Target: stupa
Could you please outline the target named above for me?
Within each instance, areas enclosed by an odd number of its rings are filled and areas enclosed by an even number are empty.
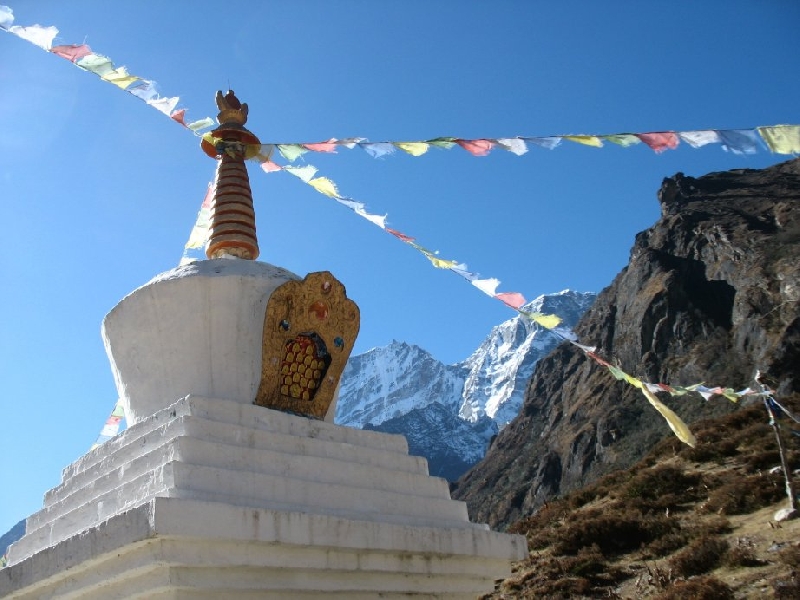
[[[469,521],[465,504],[451,500],[446,480],[429,476],[425,459],[409,455],[405,437],[336,426],[333,417],[338,381],[358,333],[360,313],[343,286],[329,271],[310,273],[304,278],[256,259],[259,253],[252,196],[245,161],[259,151],[259,139],[245,127],[248,110],[231,91],[217,94],[219,127],[203,139],[203,150],[218,161],[207,252],[208,258],[162,273],[124,298],[103,320],[103,337],[129,428],[64,469],[61,484],[45,494],[43,508],[26,520],[26,535],[9,549],[7,568],[0,570],[0,597],[17,599],[64,598],[232,599],[275,598],[471,598],[492,590],[494,581],[510,574],[510,563],[528,555],[524,537],[495,532]]]

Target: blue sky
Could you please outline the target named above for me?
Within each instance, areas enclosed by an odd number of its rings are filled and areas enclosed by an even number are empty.
[[[243,1],[224,9],[212,2],[109,2],[10,1],[18,25],[55,25],[61,31],[55,43],[85,43],[136,75],[157,81],[162,96],[179,96],[191,119],[215,115],[214,93],[230,85],[250,107],[249,127],[265,142],[311,142],[357,136],[376,141],[405,141],[447,136],[469,138],[744,128],[800,121],[797,107],[800,6],[795,2],[491,2]],[[0,320],[0,432],[5,460],[0,463],[0,533],[41,506],[42,493],[59,483],[60,470],[89,449],[115,402],[116,393],[99,332],[103,316],[127,293],[177,264],[214,167],[191,134],[133,96],[16,37],[0,32],[0,182],[3,200],[2,309]],[[533,147],[521,157],[499,150],[479,159],[458,148],[374,159],[359,149],[303,157],[374,213],[388,214],[388,224],[482,275],[502,280],[499,291],[517,291],[529,298],[558,290],[600,291],[626,263],[635,234],[658,219],[657,189],[665,176],[767,166],[788,158],[763,151],[749,157],[725,152],[717,145],[655,153],[643,145],[625,149],[609,144],[599,150],[566,142],[552,151]],[[493,326],[515,314],[452,273],[436,270],[417,252],[285,173],[265,174],[251,166],[262,260],[299,273],[331,269],[362,309],[362,325],[356,353],[399,339],[420,345],[448,364],[466,358]]]

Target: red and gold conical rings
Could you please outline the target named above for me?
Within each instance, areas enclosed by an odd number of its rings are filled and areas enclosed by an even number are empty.
[[[225,255],[254,261],[259,254],[252,195],[246,164],[248,146],[260,145],[258,138],[243,126],[247,118],[247,105],[239,102],[231,90],[224,96],[218,91],[216,100],[220,110],[218,118],[220,126],[210,134],[217,143],[204,139],[201,145],[206,154],[220,160],[215,176],[216,189],[210,210],[210,228],[206,256],[211,260]]]

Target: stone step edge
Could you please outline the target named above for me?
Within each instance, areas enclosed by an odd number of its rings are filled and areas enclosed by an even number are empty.
[[[100,459],[99,450],[106,446],[114,447],[131,442],[159,427],[164,419],[168,421],[179,416],[192,415],[209,420],[264,431],[315,438],[377,450],[392,451],[402,454],[408,454],[408,445],[405,436],[360,430],[268,409],[264,407],[190,394],[134,425],[66,467],[62,471],[62,481],[91,466]],[[248,426],[247,421],[262,426],[258,427]]]
[[[292,461],[303,466],[311,460],[329,464],[328,472],[334,473],[338,464],[348,467],[356,464],[359,471],[355,475],[358,479],[349,478],[344,481],[330,477],[319,478],[300,469],[285,477],[291,480],[346,485],[361,489],[371,489],[405,495],[402,486],[407,485],[414,490],[413,496],[435,499],[450,499],[448,483],[443,478],[401,471],[393,471],[387,468],[314,455],[298,455],[213,442],[184,435],[178,431],[165,443],[135,458],[129,462],[99,474],[93,479],[81,479],[73,486],[56,488],[47,494],[43,510],[67,507],[88,503],[84,497],[90,488],[94,498],[120,487],[121,473],[135,480],[167,462],[177,462],[208,467],[238,473],[251,473],[283,478],[282,469],[270,468],[270,464],[288,469]],[[217,448],[221,451],[219,456],[224,456],[224,449],[228,448],[241,453],[243,460],[248,466],[246,470],[236,468],[230,460],[200,460],[199,454],[204,453],[203,446],[207,455]],[[29,518],[27,525],[33,530],[41,526],[40,510]],[[385,473],[393,473],[393,477],[386,479],[380,477]],[[383,484],[372,488],[371,483],[383,480]],[[361,479],[373,475],[374,479],[369,482]],[[269,458],[274,459],[272,463],[263,462]],[[64,514],[70,510],[59,510]],[[48,517],[49,521],[59,517]],[[163,460],[157,460],[162,454]]]
[[[22,561],[38,560],[44,564],[44,570],[16,562],[0,572],[0,596],[4,597],[14,590],[35,583],[22,581],[37,576],[41,582],[70,568],[75,575],[82,569],[96,568],[102,555],[115,557],[118,549],[127,545],[126,554],[160,539],[186,540],[195,537],[222,539],[234,542],[258,542],[271,545],[277,543],[301,547],[313,540],[302,538],[302,531],[307,531],[310,538],[314,530],[327,533],[348,531],[347,525],[357,523],[336,517],[222,506],[188,500],[157,498],[146,504],[110,518],[87,533],[76,535],[42,551],[39,556]],[[494,546],[492,556],[478,555],[479,561],[483,557],[506,561],[519,560],[528,555],[524,537],[491,532],[485,526],[481,529],[452,531],[432,530],[442,534],[436,548],[418,544],[430,537],[428,528],[390,525],[368,522],[362,524],[368,529],[384,529],[383,534],[362,536],[368,543],[341,545],[335,547],[374,552],[406,552],[414,554],[460,556],[456,549],[445,547],[452,537],[464,537],[462,544],[472,549],[468,557],[475,558],[474,549],[480,545]],[[199,531],[196,524],[177,523],[172,515],[196,514],[206,512],[200,526],[212,531]],[[414,549],[399,543],[405,532],[418,543]],[[257,523],[267,523],[270,529],[254,527]],[[228,524],[231,520],[240,526],[232,528]],[[314,548],[332,547],[317,543]],[[227,518],[219,519],[223,512],[228,512]],[[497,545],[505,546],[501,553]]]
[[[176,474],[189,469],[212,470],[216,475],[223,474],[228,475],[228,480],[232,477],[259,477],[263,480],[275,480],[280,482],[284,479],[280,476],[247,471],[227,471],[223,469],[171,460],[163,463],[133,479],[115,487],[102,488],[89,498],[81,498],[76,494],[72,494],[65,499],[40,510],[27,518],[26,525],[26,533],[23,539],[33,540],[34,536],[43,543],[41,530],[51,524],[50,532],[65,524],[56,522],[63,519],[69,522],[75,521],[80,511],[92,512],[92,507],[111,506],[112,515],[120,510],[118,501],[120,497],[133,498],[132,503],[139,502],[148,497],[156,494],[163,494],[169,496],[180,495],[180,490],[190,490],[194,492],[213,493],[212,491],[199,489],[191,485],[183,486],[176,481]],[[334,491],[350,491],[359,490],[366,494],[373,494],[385,506],[390,504],[385,498],[389,496],[401,499],[424,498],[437,505],[446,504],[464,513],[462,518],[467,522],[465,503],[450,499],[449,495],[439,499],[399,492],[304,480],[294,480],[294,482],[312,486],[333,486]],[[296,502],[285,502],[245,494],[240,497],[235,497],[230,501],[243,502],[254,502],[258,505],[268,502],[268,506],[279,505],[283,508],[299,507]],[[303,508],[309,512],[321,512],[325,507],[314,504],[302,504]],[[402,512],[393,514],[413,518],[415,513]],[[160,474],[164,479],[160,485],[152,486]],[[144,495],[133,496],[133,491],[148,490]],[[348,516],[361,514],[353,511],[347,511]],[[336,508],[330,507],[327,512],[334,512]],[[389,514],[381,513],[387,518]]]
[[[104,476],[130,465],[140,458],[152,454],[179,437],[201,439],[198,434],[208,431],[194,431],[209,427],[212,431],[211,442],[249,450],[275,452],[274,446],[287,445],[294,439],[314,440],[309,446],[318,446],[315,453],[304,455],[337,460],[329,454],[351,454],[351,460],[339,459],[343,462],[359,463],[366,468],[392,469],[398,472],[425,477],[432,477],[427,474],[427,462],[424,458],[378,450],[363,452],[357,447],[344,443],[339,443],[313,438],[300,438],[257,430],[249,438],[255,443],[246,446],[236,442],[235,438],[242,432],[228,425],[191,415],[177,417],[144,435],[156,434],[155,438],[149,442],[142,443],[142,435],[129,444],[109,448],[110,453],[85,469],[45,493],[44,500],[45,508],[65,498]],[[344,447],[348,448],[346,452],[339,451]],[[131,449],[139,453],[132,455]],[[66,493],[69,488],[75,488]]]

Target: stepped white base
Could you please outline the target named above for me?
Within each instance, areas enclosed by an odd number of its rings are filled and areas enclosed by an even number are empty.
[[[0,571],[0,596],[7,598],[315,598],[323,594],[344,598],[407,596],[469,598],[491,590],[494,580],[509,575],[510,562],[528,555],[524,538],[496,533],[468,521],[465,504],[450,499],[446,481],[428,476],[426,460],[408,455],[404,437],[357,430],[235,402],[188,397],[137,424],[64,470],[63,483],[46,494],[43,509],[28,519],[26,535],[9,550],[9,567]]]

